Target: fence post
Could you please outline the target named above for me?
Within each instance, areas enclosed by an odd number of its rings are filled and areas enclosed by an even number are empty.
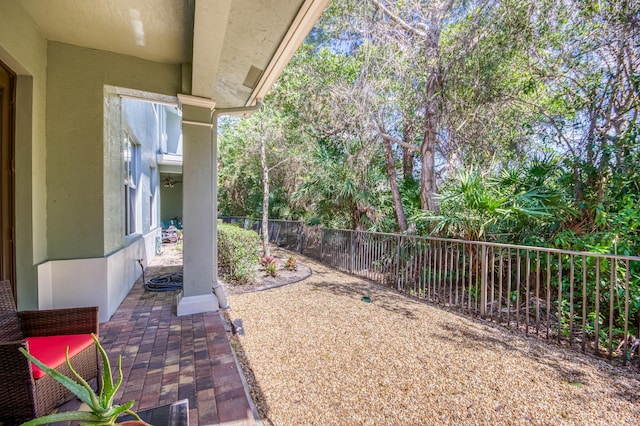
[[[354,241],[354,232],[356,231],[351,230],[349,231],[350,235],[350,252],[349,269],[349,273],[353,273],[354,267],[354,258],[355,254]]]
[[[297,232],[297,240],[298,252],[303,255],[304,245],[304,226],[301,224],[299,224]]]
[[[480,310],[480,314],[483,318],[486,314],[486,310],[488,279],[488,261],[487,246],[483,244],[482,249],[482,253],[481,276],[481,297],[480,304],[481,302]]]
[[[402,236],[398,234],[397,243],[397,252],[396,263],[397,261],[396,275],[397,289],[400,290],[400,269],[401,249],[401,240]]]
[[[320,231],[321,246],[320,259],[322,263],[324,260],[324,241],[325,235],[323,226],[322,228],[321,226]]]

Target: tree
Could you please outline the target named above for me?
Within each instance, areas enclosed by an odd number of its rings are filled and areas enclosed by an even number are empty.
[[[324,223],[342,227],[367,228],[378,227],[384,212],[386,196],[381,181],[380,168],[385,165],[381,146],[373,141],[378,136],[363,125],[361,101],[355,94],[362,89],[357,80],[360,67],[360,57],[334,52],[325,47],[307,44],[295,56],[274,89],[273,106],[282,111],[291,111],[292,121],[300,138],[306,140],[312,148],[306,154],[311,170],[303,176],[293,201],[317,217],[309,219],[322,219]]]
[[[509,1],[422,1],[392,2],[376,0],[364,3],[344,0],[335,3],[321,23],[327,34],[318,38],[331,47],[337,44],[325,40],[343,40],[339,45],[347,56],[355,57],[361,66],[351,87],[342,90],[354,90],[352,103],[357,109],[350,119],[359,121],[364,129],[377,135],[384,149],[386,167],[395,214],[400,230],[407,230],[403,201],[407,202],[397,182],[399,175],[396,162],[401,160],[402,180],[409,182],[414,179],[414,159],[419,160],[420,205],[423,210],[437,210],[437,181],[469,160],[485,159],[487,152],[495,152],[497,146],[522,142],[519,117],[510,98],[521,87],[509,88],[509,65],[514,64],[512,57],[523,50],[527,35],[522,29],[527,17],[527,4]],[[497,119],[506,124],[499,126],[486,126]]]
[[[220,182],[222,187],[221,198],[224,202],[223,213],[233,205],[246,202],[251,198],[257,199],[244,214],[252,215],[257,211],[262,211],[263,224],[262,229],[264,256],[270,256],[268,223],[272,206],[270,202],[273,195],[271,181],[274,177],[280,190],[287,187],[287,181],[290,177],[289,173],[294,175],[300,173],[300,147],[288,137],[286,117],[271,108],[266,102],[261,109],[250,117],[242,120],[228,120],[224,123],[220,138],[221,144],[221,153]],[[273,175],[273,171],[281,168],[285,163],[290,166],[289,170]],[[245,191],[249,194],[236,200],[232,199]],[[287,210],[281,204],[279,210]]]
[[[640,49],[640,4],[634,1],[614,0],[605,2],[604,1],[547,1],[544,6],[555,13],[533,15],[531,25],[539,29],[536,39],[530,50],[532,78],[539,81],[531,97],[521,100],[524,106],[533,109],[539,116],[538,124],[540,134],[548,138],[549,143],[557,143],[557,149],[567,153],[572,171],[572,185],[576,203],[583,207],[581,220],[593,225],[597,206],[604,201],[607,184],[613,174],[632,172],[626,166],[637,151],[640,104]]]
[[[259,122],[260,132],[257,136],[259,147],[262,177],[263,194],[262,205],[262,227],[263,255],[266,257],[270,256],[269,241],[269,204],[270,192],[269,177],[270,171],[293,159],[290,157],[277,156],[281,158],[275,164],[269,165],[267,153],[267,145],[270,145],[270,155],[278,154],[277,141],[283,139],[281,123],[271,123],[273,126],[267,126],[265,121],[262,117],[258,117]],[[278,116],[272,111],[268,115],[273,118]],[[270,139],[276,143],[269,144],[268,141]]]
[[[435,161],[437,141],[442,122],[442,96],[447,76],[448,70],[459,57],[446,61],[441,52],[442,34],[447,22],[458,19],[476,19],[487,2],[455,8],[456,2],[449,0],[443,1],[413,2],[390,4],[380,0],[372,0],[379,21],[388,33],[385,38],[392,38],[409,56],[406,62],[421,70],[422,75],[414,75],[409,77],[414,85],[419,104],[417,113],[421,116],[420,129],[421,139],[419,144],[394,137],[388,130],[383,114],[378,114],[377,121],[380,134],[387,143],[395,143],[405,148],[419,152],[421,176],[420,194],[421,205],[424,210],[437,210],[437,203],[434,196],[437,190]],[[466,34],[460,37],[461,54],[466,54],[472,48],[480,26],[473,23]],[[411,46],[420,46],[416,50]],[[456,12],[462,13],[455,17]]]
[[[570,208],[553,210],[555,230],[570,229],[581,232],[613,227],[611,215],[618,214],[617,231],[636,214],[622,206],[633,205],[640,183],[637,177],[639,118],[639,3],[628,0],[614,0],[607,2],[568,0],[408,0],[403,2],[335,0],[281,77],[266,103],[283,117],[286,149],[301,149],[297,167],[270,170],[270,213],[321,221],[325,225],[357,227],[389,231],[409,231],[419,210],[436,211],[440,199],[436,191],[454,193],[460,170],[482,170],[482,176],[493,176],[487,187],[492,195],[499,190],[493,183],[499,175],[526,178],[531,162],[537,157],[554,156],[565,159],[555,169],[553,189],[565,195],[568,187],[582,215],[576,219]],[[255,212],[263,209],[262,167],[255,158],[246,158],[244,138],[226,151],[235,159],[223,161],[230,179],[221,179],[226,186],[229,210]],[[505,234],[523,235],[527,229],[551,239],[550,225],[544,221],[498,221]],[[460,207],[458,213],[487,210],[491,203],[472,208],[449,202],[446,208]],[[515,199],[528,192],[520,187],[520,192],[504,192]],[[538,194],[522,204],[532,206],[543,196]]]

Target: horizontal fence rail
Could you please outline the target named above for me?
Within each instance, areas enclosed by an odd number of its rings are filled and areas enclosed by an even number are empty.
[[[282,247],[296,251],[342,271],[386,285],[408,295],[470,315],[483,318],[540,338],[551,340],[613,359],[621,359],[623,364],[640,354],[640,257],[571,251],[557,249],[396,234],[369,232],[306,226],[296,221],[269,220],[269,241]],[[221,221],[261,232],[262,220],[239,217],[223,217]]]

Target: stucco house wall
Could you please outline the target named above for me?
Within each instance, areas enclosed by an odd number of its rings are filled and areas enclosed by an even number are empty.
[[[46,146],[46,121],[47,51],[47,42],[40,30],[18,3],[12,0],[3,0],[0,12],[0,60],[17,74],[15,149],[14,159],[15,165],[16,274],[18,282],[17,291],[19,309],[36,309],[38,305],[38,288],[37,265],[47,259],[47,239]]]
[[[48,253],[50,259],[62,259],[103,256],[124,246],[124,206],[122,200],[122,162],[121,139],[115,131],[104,138],[104,86],[108,85],[170,95],[180,92],[182,79],[181,66],[160,64],[127,56],[53,42],[48,45],[47,130],[48,207]],[[78,162],[76,156],[81,156],[84,161]]]
[[[159,150],[161,138],[164,133],[165,122],[164,118],[165,106],[148,102],[129,99],[121,99],[122,105],[123,125],[125,130],[139,147],[140,157],[137,172],[139,176],[133,176],[137,186],[137,212],[138,232],[146,234],[159,225],[159,204],[160,192],[158,187],[159,175],[156,160],[156,156]],[[155,208],[152,203],[156,204]]]
[[[15,194],[17,286],[19,309],[41,309],[73,306],[100,305],[102,322],[110,317],[140,274],[137,259],[144,259],[145,264],[153,257],[155,237],[159,234],[159,228],[153,226],[147,202],[141,213],[142,225],[140,235],[126,238],[124,228],[122,133],[121,100],[117,93],[110,93],[105,88],[109,86],[172,96],[182,91],[182,69],[180,65],[167,65],[118,54],[47,41],[21,5],[13,0],[2,0],[0,16],[0,60],[18,74],[17,85],[15,152],[16,186]],[[145,152],[144,159],[146,175],[142,179],[144,189],[141,197],[149,198],[152,185],[158,186],[157,168],[153,169],[153,152]],[[144,139],[150,134],[137,136]]]

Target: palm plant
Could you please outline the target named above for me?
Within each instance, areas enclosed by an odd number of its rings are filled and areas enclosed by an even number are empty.
[[[382,203],[378,198],[383,191],[378,190],[385,178],[375,166],[375,158],[378,153],[361,140],[324,140],[319,142],[313,153],[313,161],[317,171],[308,174],[293,196],[293,202],[307,204],[307,211],[313,211],[324,225],[333,227],[368,228],[379,221],[377,210]]]
[[[119,377],[114,384],[108,357],[96,336],[92,334],[93,339],[102,357],[103,369],[102,386],[98,395],[91,387],[73,368],[70,362],[67,347],[66,362],[76,381],[52,369],[31,355],[23,348],[18,348],[28,359],[65,387],[89,407],[90,411],[73,411],[56,413],[37,418],[24,423],[23,426],[43,425],[58,422],[78,421],[80,425],[114,425],[121,414],[128,414],[141,421],[138,415],[130,410],[136,402],[132,400],[120,405],[114,405],[113,400],[116,393],[123,380],[121,364],[121,355],[118,356],[117,368]]]
[[[428,221],[434,224],[432,234],[442,234],[467,240],[484,240],[487,233],[492,231],[498,219],[498,214],[504,213],[502,207],[506,202],[505,197],[497,197],[488,190],[480,173],[476,171],[463,170],[458,175],[455,182],[451,182],[438,196],[440,207],[439,214],[435,215],[431,212],[423,211],[416,214],[414,218],[418,220]]]
[[[510,235],[512,240],[521,240],[532,232],[542,232],[561,220],[563,216],[572,214],[565,195],[548,181],[554,170],[550,160],[532,160],[528,166],[520,169],[502,171],[498,177],[486,177],[476,170],[463,170],[445,186],[439,196],[441,209],[438,214],[423,211],[415,215],[414,219],[433,223],[432,233],[470,240],[486,240],[489,236]]]

